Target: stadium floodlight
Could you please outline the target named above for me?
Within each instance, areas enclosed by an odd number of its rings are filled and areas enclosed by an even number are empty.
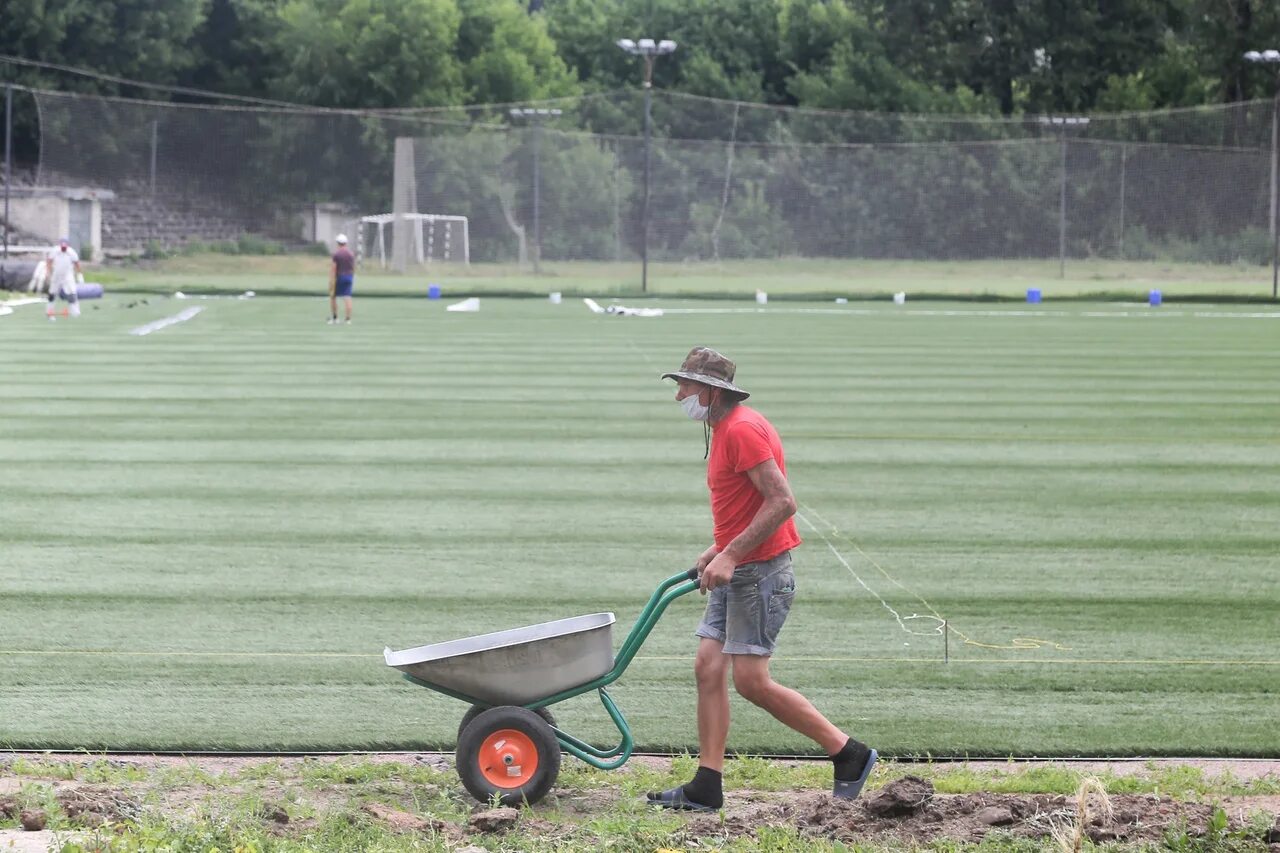
[[[1280,154],[1280,49],[1267,49],[1262,51],[1251,50],[1244,53],[1243,58],[1248,62],[1257,64],[1276,65],[1277,71],[1274,88],[1272,119],[1271,158],[1270,216],[1270,228],[1272,245],[1273,299],[1280,298],[1280,221]]]
[[[562,110],[551,108],[529,108],[513,108],[509,109],[509,114],[514,118],[539,118],[554,117],[562,115]]]
[[[1089,117],[1077,116],[1041,116],[1038,121],[1042,124],[1057,126],[1087,126],[1090,122]]]
[[[643,60],[644,120],[644,162],[641,221],[642,292],[647,292],[648,241],[649,235],[649,207],[651,164],[651,98],[653,65],[657,56],[674,53],[678,43],[669,39],[642,38],[637,40],[623,38],[616,41],[617,46],[629,54],[641,56]]]
[[[675,51],[678,43],[669,39],[656,40],[649,38],[643,38],[638,40],[626,39],[620,39],[616,41],[617,46],[629,54],[648,57],[669,54]]]
[[[543,121],[562,115],[562,110],[554,108],[514,107],[509,109],[509,115],[514,119],[523,120],[533,125],[533,257],[534,273],[540,272],[541,246],[541,231],[540,208],[541,186],[540,153]]]

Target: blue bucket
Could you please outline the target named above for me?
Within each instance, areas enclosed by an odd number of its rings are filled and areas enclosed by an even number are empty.
[[[1158,290],[1151,290],[1149,294],[1149,304],[1154,307],[1162,305],[1162,293]]]
[[[434,300],[441,298],[441,287],[437,284],[429,284],[428,291],[428,298]]]
[[[1041,290],[1037,288],[1032,288],[1027,290],[1026,297],[1028,303],[1041,303]]]

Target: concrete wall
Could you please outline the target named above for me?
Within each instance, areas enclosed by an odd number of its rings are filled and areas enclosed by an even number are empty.
[[[335,246],[334,239],[338,234],[346,234],[353,248],[358,224],[358,216],[348,212],[344,205],[333,203],[317,203],[303,214],[304,223],[301,235],[302,239],[313,242],[322,243],[331,248]]]
[[[22,198],[14,197],[10,198],[10,216],[14,224],[20,229],[36,236],[51,245],[55,243],[69,225],[69,206],[66,199],[45,196],[45,197]]]
[[[91,205],[89,229],[90,233],[87,242],[72,247],[82,253],[86,245],[94,246],[95,256],[100,256],[102,247],[102,200],[114,198],[114,194],[108,191],[58,188],[14,188],[9,201],[10,215],[13,225],[20,230],[36,236],[50,245],[55,244],[60,237],[68,235],[70,230],[71,201],[85,201]]]

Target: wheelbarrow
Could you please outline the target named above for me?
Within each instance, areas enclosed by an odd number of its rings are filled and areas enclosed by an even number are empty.
[[[621,767],[631,755],[635,744],[629,726],[605,688],[621,676],[670,602],[698,588],[698,571],[693,568],[664,580],[650,598],[615,656],[612,650],[613,612],[595,613],[398,651],[384,649],[385,664],[402,672],[405,680],[471,704],[459,726],[455,766],[465,788],[478,800],[512,806],[540,801],[557,782],[562,750],[601,770]],[[613,749],[599,749],[559,729],[548,706],[595,690],[621,735],[621,740]]]

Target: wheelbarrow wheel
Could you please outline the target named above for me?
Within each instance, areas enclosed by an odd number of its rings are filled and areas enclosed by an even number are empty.
[[[463,730],[480,714],[487,709],[478,705],[472,705],[464,715],[458,727],[458,738],[460,741]],[[534,709],[534,713],[541,717],[550,727],[555,728],[557,724],[555,717],[549,709],[545,707]]]
[[[496,799],[504,806],[538,803],[548,792],[558,777],[561,761],[560,747],[553,731],[544,719],[535,712],[515,706],[501,706],[482,711],[465,727],[460,735],[456,755],[457,770],[464,787],[480,802],[490,802]]]

